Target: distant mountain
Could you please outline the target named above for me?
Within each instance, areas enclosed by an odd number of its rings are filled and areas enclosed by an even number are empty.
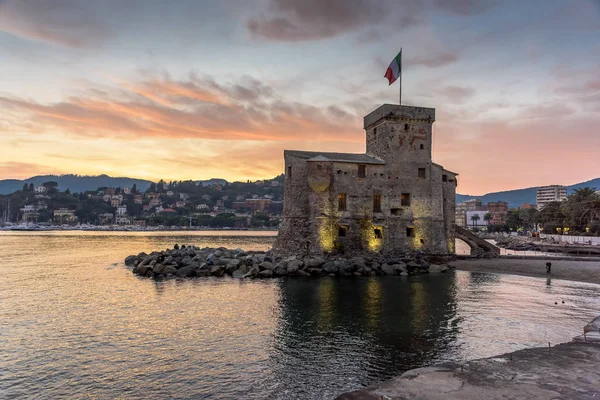
[[[536,187],[529,188],[489,193],[481,196],[477,196],[458,194],[456,196],[457,203],[476,198],[481,199],[483,204],[496,201],[504,201],[508,202],[509,208],[514,208],[520,206],[524,203],[536,204]],[[600,190],[600,177],[592,180],[567,186],[567,193],[570,194],[576,189],[587,187],[595,188],[596,190]]]
[[[137,179],[125,177],[111,177],[106,175],[90,176],[85,176],[69,174],[67,175],[46,175],[36,176],[22,180],[10,179],[4,180],[0,180],[0,194],[9,194],[22,189],[25,183],[29,184],[32,183],[36,186],[49,181],[54,181],[58,183],[60,191],[65,191],[68,187],[71,192],[80,192],[88,190],[95,190],[99,187],[132,187],[135,183],[138,190],[146,190],[152,182],[147,180]]]

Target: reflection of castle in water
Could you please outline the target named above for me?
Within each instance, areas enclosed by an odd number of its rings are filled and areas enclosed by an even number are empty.
[[[283,342],[277,347],[291,354],[279,355],[294,360],[288,367],[294,370],[294,364],[300,362],[314,366],[315,371],[340,372],[349,368],[355,376],[360,376],[361,383],[367,384],[390,377],[409,369],[429,364],[444,358],[455,340],[457,328],[452,322],[456,315],[455,288],[455,274],[444,276],[423,276],[407,279],[374,278],[356,279],[284,280],[280,282],[281,296],[281,309],[277,340]],[[286,360],[277,360],[278,363],[286,365]]]

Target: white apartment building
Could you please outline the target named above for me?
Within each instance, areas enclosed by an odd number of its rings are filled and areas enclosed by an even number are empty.
[[[550,202],[566,200],[567,196],[567,190],[565,186],[557,185],[552,185],[548,186],[538,187],[536,190],[536,205],[538,209],[542,208]]]

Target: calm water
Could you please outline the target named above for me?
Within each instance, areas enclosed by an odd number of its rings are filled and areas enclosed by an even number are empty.
[[[0,398],[71,399],[154,398],[243,399],[331,399],[334,395],[389,378],[406,370],[440,361],[489,356],[530,346],[567,341],[581,332],[584,324],[600,313],[599,285],[513,276],[459,272],[445,275],[408,278],[283,279],[256,281],[205,278],[195,280],[158,282],[133,276],[121,263],[128,254],[167,248],[175,243],[265,249],[275,240],[268,233],[230,232],[241,236],[223,236],[223,232],[187,233],[130,233],[56,232],[30,233],[0,232]]]

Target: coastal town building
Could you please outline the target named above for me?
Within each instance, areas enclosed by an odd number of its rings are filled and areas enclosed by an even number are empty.
[[[506,220],[508,213],[508,203],[503,201],[498,201],[496,202],[488,202],[486,206],[488,214],[491,214],[492,219],[490,221],[491,224],[503,224]]]
[[[567,196],[567,190],[565,186],[557,185],[552,185],[548,186],[538,187],[536,190],[536,205],[538,209],[542,209],[546,205],[551,202],[560,201],[566,200]]]
[[[34,187],[34,192],[37,193],[45,193],[47,190],[48,189],[44,186],[42,185]]]
[[[467,227],[468,223],[466,215],[466,211],[479,211],[483,209],[482,201],[479,199],[470,199],[456,204],[455,211],[455,224],[460,227]]]
[[[321,254],[335,250],[347,253],[380,252],[392,254],[413,251],[441,254],[454,253],[454,233],[456,173],[447,170],[432,161],[432,127],[435,120],[435,109],[429,108],[385,104],[364,117],[364,127],[366,134],[366,152],[361,154],[284,150],[285,173],[283,223],[274,247],[275,252],[282,255]]]
[[[115,218],[115,223],[118,225],[130,225],[131,223],[131,219],[129,216],[125,215],[117,215]]]
[[[56,210],[55,210],[53,214],[53,222],[60,224],[69,224],[73,223],[77,221],[77,217],[74,212],[74,211],[64,208],[60,208]]]

